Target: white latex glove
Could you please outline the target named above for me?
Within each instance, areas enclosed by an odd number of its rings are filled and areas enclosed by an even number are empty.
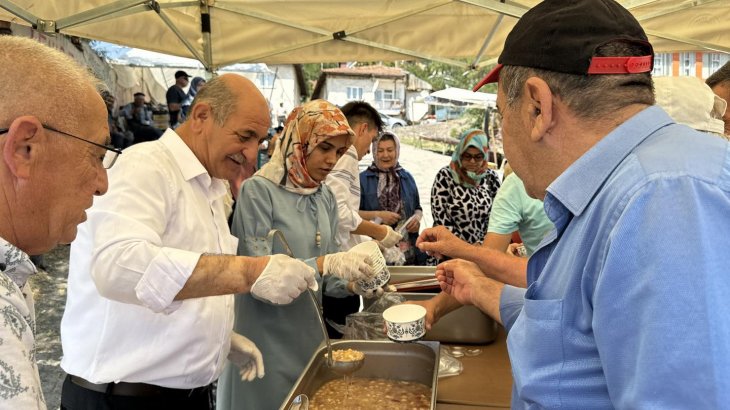
[[[355,252],[349,251],[326,255],[324,261],[324,270],[323,275],[333,275],[349,281],[362,280],[368,280],[377,273],[372,269],[372,263],[369,256]]]
[[[397,244],[403,239],[402,235],[396,232],[388,225],[384,225],[387,230],[385,238],[379,241],[383,248],[391,248]]]
[[[395,292],[397,289],[392,285],[386,285],[386,289],[383,289],[383,287],[379,287],[375,289],[363,290],[361,286],[356,282],[349,282],[349,288],[352,293],[359,295],[367,299],[370,299],[375,297],[379,298],[386,292]]]
[[[252,381],[255,377],[262,378],[265,376],[262,354],[253,342],[247,338],[232,331],[230,350],[228,356],[228,360],[239,368],[242,381]]]
[[[270,260],[263,271],[252,286],[250,292],[255,297],[276,304],[286,304],[290,303],[308,288],[315,291],[319,288],[315,276],[315,270],[305,263],[282,254],[278,254],[270,256]]]

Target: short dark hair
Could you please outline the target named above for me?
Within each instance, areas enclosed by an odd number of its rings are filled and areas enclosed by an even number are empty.
[[[524,84],[529,77],[535,76],[544,80],[550,88],[552,93],[558,97],[580,118],[595,120],[602,118],[621,108],[635,103],[653,105],[655,101],[653,84],[650,73],[625,74],[611,75],[607,74],[597,75],[584,75],[570,74],[527,67],[505,65],[500,74],[501,86],[505,92],[507,105],[510,106],[519,101]],[[620,41],[612,41],[596,49],[596,56],[639,56],[646,55],[647,51],[642,45]]]
[[[140,96],[143,97],[147,96],[145,94],[141,92],[137,92],[136,94],[135,92],[133,96],[136,97]]]
[[[345,116],[351,128],[354,128],[357,124],[367,122],[370,126],[374,126],[379,132],[383,130],[383,122],[381,117],[377,110],[368,103],[364,101],[352,101],[342,106],[341,111]]]
[[[706,83],[711,89],[718,85],[723,84],[726,86],[730,86],[730,62],[728,62],[719,69],[709,77],[707,78]]]

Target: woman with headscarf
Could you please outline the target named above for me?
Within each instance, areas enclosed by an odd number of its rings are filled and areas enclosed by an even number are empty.
[[[423,265],[426,261],[426,255],[414,246],[418,236],[422,214],[417,186],[413,177],[410,173],[401,167],[398,161],[400,152],[400,143],[398,137],[390,132],[385,132],[373,142],[372,147],[373,163],[364,171],[360,174],[361,192],[360,210],[364,218],[371,219],[379,219],[383,223],[398,229],[404,222],[408,235],[399,246],[406,256],[405,265]]]
[[[242,185],[232,223],[232,233],[239,238],[238,255],[254,256],[285,253],[280,241],[269,242],[266,237],[271,229],[277,229],[283,233],[295,257],[302,259],[320,272],[327,274],[333,265],[331,261],[354,253],[339,253],[335,238],[337,231],[337,203],[331,191],[323,182],[337,161],[353,142],[354,134],[340,110],[335,106],[323,100],[315,100],[298,107],[289,115],[283,134],[277,143],[271,160]],[[324,337],[318,322],[318,313],[306,292],[288,305],[272,305],[253,298],[250,294],[236,295],[234,331],[252,340],[259,347],[264,359],[265,377],[248,382],[242,381],[235,366],[228,366],[219,380],[218,389],[218,409],[278,409]],[[322,293],[335,297],[351,296],[354,283],[329,275],[318,278],[317,298],[321,299]],[[369,269],[367,257],[346,259],[341,269]]]
[[[181,118],[186,118],[191,105],[198,91],[206,84],[206,80],[201,77],[194,77],[190,83],[190,86],[185,99],[182,104],[181,108],[183,113],[183,117]]]
[[[431,209],[434,222],[434,226],[441,225],[446,227],[458,237],[469,243],[476,244],[481,244],[486,234],[493,200],[500,186],[500,181],[497,173],[487,167],[488,145],[488,139],[484,131],[477,129],[466,130],[461,134],[459,143],[453,152],[450,164],[438,171],[431,190]]]

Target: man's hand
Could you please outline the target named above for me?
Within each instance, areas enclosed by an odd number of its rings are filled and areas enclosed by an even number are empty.
[[[386,225],[381,225],[381,227],[385,229],[385,234],[382,239],[379,240],[380,244],[383,248],[389,248],[394,246],[403,239],[402,235],[394,231],[390,226]]]
[[[459,248],[471,246],[460,239],[443,226],[432,227],[425,229],[419,236],[416,242],[416,246],[421,250],[439,259],[443,259],[443,256],[455,257]]]
[[[319,288],[315,276],[315,270],[304,263],[300,261],[281,254],[270,256],[267,264],[250,289],[250,293],[257,298],[265,300],[275,304],[286,304],[290,303],[309,288],[315,291]]]
[[[387,211],[379,211],[378,216],[382,219],[382,223],[386,225],[392,225],[396,223],[400,220],[400,216],[398,213]]]
[[[252,381],[255,377],[264,378],[264,366],[261,353],[254,343],[247,338],[239,334],[232,332],[230,350],[227,358],[240,369],[241,381]]]
[[[480,281],[486,278],[482,272],[476,264],[460,259],[454,259],[439,264],[436,269],[436,276],[442,290],[453,297],[460,303],[464,305],[471,305],[476,304],[476,295]]]
[[[349,281],[364,280],[368,280],[373,277],[376,273],[372,268],[372,262],[369,256],[361,253],[350,250],[350,251],[325,255],[323,265],[323,275],[333,275]]]

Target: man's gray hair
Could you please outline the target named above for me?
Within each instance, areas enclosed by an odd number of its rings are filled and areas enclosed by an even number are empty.
[[[213,119],[218,126],[222,126],[226,122],[228,118],[236,109],[237,99],[235,94],[221,77],[216,77],[206,82],[204,87],[198,91],[191,105],[189,112],[192,112],[197,103],[206,102],[211,108]]]
[[[706,83],[711,89],[718,85],[721,85],[725,87],[730,87],[730,62],[728,62],[719,69],[709,77],[707,78]]]
[[[583,75],[569,74],[528,67],[514,66],[505,66],[500,72],[500,78],[501,86],[505,92],[507,105],[511,106],[520,100],[525,83],[527,79],[534,76],[540,78],[546,82],[554,95],[560,98],[574,114],[581,118],[593,120],[601,119],[611,115],[614,111],[633,104],[642,104],[653,105],[655,100],[653,85],[650,73],[611,75]],[[596,52],[596,56],[639,56],[647,54],[647,50],[643,47],[629,43],[619,41],[602,45]]]
[[[0,102],[0,127],[6,127],[16,118],[23,115],[34,115],[43,123],[71,132],[85,122],[92,110],[85,101],[89,88],[99,90],[102,85],[92,74],[66,54],[28,38],[9,36],[0,36],[0,94],[3,98]]]

